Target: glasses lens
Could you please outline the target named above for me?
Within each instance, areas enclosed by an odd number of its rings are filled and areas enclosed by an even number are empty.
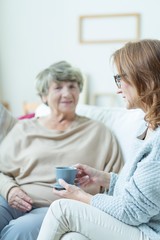
[[[121,88],[121,76],[117,74],[117,75],[114,76],[115,82],[118,88]]]

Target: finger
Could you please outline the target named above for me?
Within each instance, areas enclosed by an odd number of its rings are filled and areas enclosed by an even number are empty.
[[[76,170],[80,170],[84,171],[84,170],[86,167],[86,165],[83,165],[79,163],[77,164],[75,164],[74,167],[78,169]]]
[[[80,163],[76,163],[78,164],[72,165],[77,168],[78,168],[82,166]]]
[[[26,212],[32,209],[30,208],[32,207],[28,208],[20,203],[15,201],[11,204],[11,207],[15,208],[24,212]]]
[[[10,196],[10,201],[14,200],[15,199],[17,200],[15,201],[20,201],[22,199],[26,202],[30,204],[34,203],[33,202],[31,198],[23,191],[20,189],[15,189],[17,190],[13,192]]]
[[[21,199],[22,199],[26,202],[30,204],[34,203],[33,202],[31,198],[25,193],[22,191],[20,191],[19,194],[16,195]]]
[[[26,201],[26,198],[20,198],[20,197],[18,194],[15,198],[14,202],[16,202],[18,206],[28,211],[32,209],[32,205]]]
[[[90,179],[88,175],[87,175],[85,176],[84,176],[80,178],[76,178],[75,181],[77,183],[80,185],[87,184],[90,182]]]
[[[63,196],[62,192],[67,190],[58,190],[54,188],[52,190],[53,194],[54,194],[60,197],[64,197]]]
[[[62,179],[59,179],[58,181],[60,185],[66,189],[68,188],[69,184]]]

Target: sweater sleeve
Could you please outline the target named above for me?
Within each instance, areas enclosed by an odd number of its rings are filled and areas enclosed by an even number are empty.
[[[108,195],[113,195],[114,189],[116,183],[118,178],[118,174],[111,172],[110,175],[110,183],[108,191],[107,190]]]
[[[145,154],[141,153],[141,160],[137,165],[137,167],[132,177],[126,182],[125,186],[122,186],[122,190],[120,195],[115,196],[111,196],[103,194],[98,194],[92,197],[91,204],[92,205],[107,213],[125,223],[130,225],[137,226],[143,223],[148,222],[150,218],[158,214],[160,207],[160,187],[159,189],[160,183],[160,155],[159,140],[153,142],[152,146],[149,147],[148,153]]]
[[[8,134],[4,140],[2,142],[0,146],[0,193],[6,200],[9,190],[15,186],[19,186],[18,185],[14,179],[15,179],[15,176],[17,176],[20,170],[18,166],[15,161],[17,154],[18,153],[20,148],[21,148],[19,135],[21,135],[19,132],[17,124]]]

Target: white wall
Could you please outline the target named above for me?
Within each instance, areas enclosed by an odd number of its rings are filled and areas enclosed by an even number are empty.
[[[52,63],[62,60],[66,60],[79,67],[89,76],[90,93],[99,92],[113,92],[116,90],[112,76],[113,74],[109,59],[114,50],[122,46],[122,44],[80,44],[78,40],[78,20],[81,15],[105,14],[124,13],[141,13],[141,38],[156,38],[160,39],[160,16],[159,14],[160,4],[159,0],[104,0],[0,0],[0,88],[1,99],[8,101],[11,106],[13,114],[17,116],[22,114],[22,105],[23,101],[36,101],[37,99],[34,87],[34,80],[37,73]]]

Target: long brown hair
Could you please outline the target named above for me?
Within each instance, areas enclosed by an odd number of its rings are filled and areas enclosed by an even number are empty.
[[[136,88],[139,97],[138,101],[142,103],[145,107],[146,112],[145,119],[148,123],[151,128],[154,129],[160,126],[160,40],[155,40],[146,39],[136,42],[130,42],[120,49],[116,51],[113,55],[113,60],[116,66],[119,73],[123,75],[123,80],[129,83]]]

